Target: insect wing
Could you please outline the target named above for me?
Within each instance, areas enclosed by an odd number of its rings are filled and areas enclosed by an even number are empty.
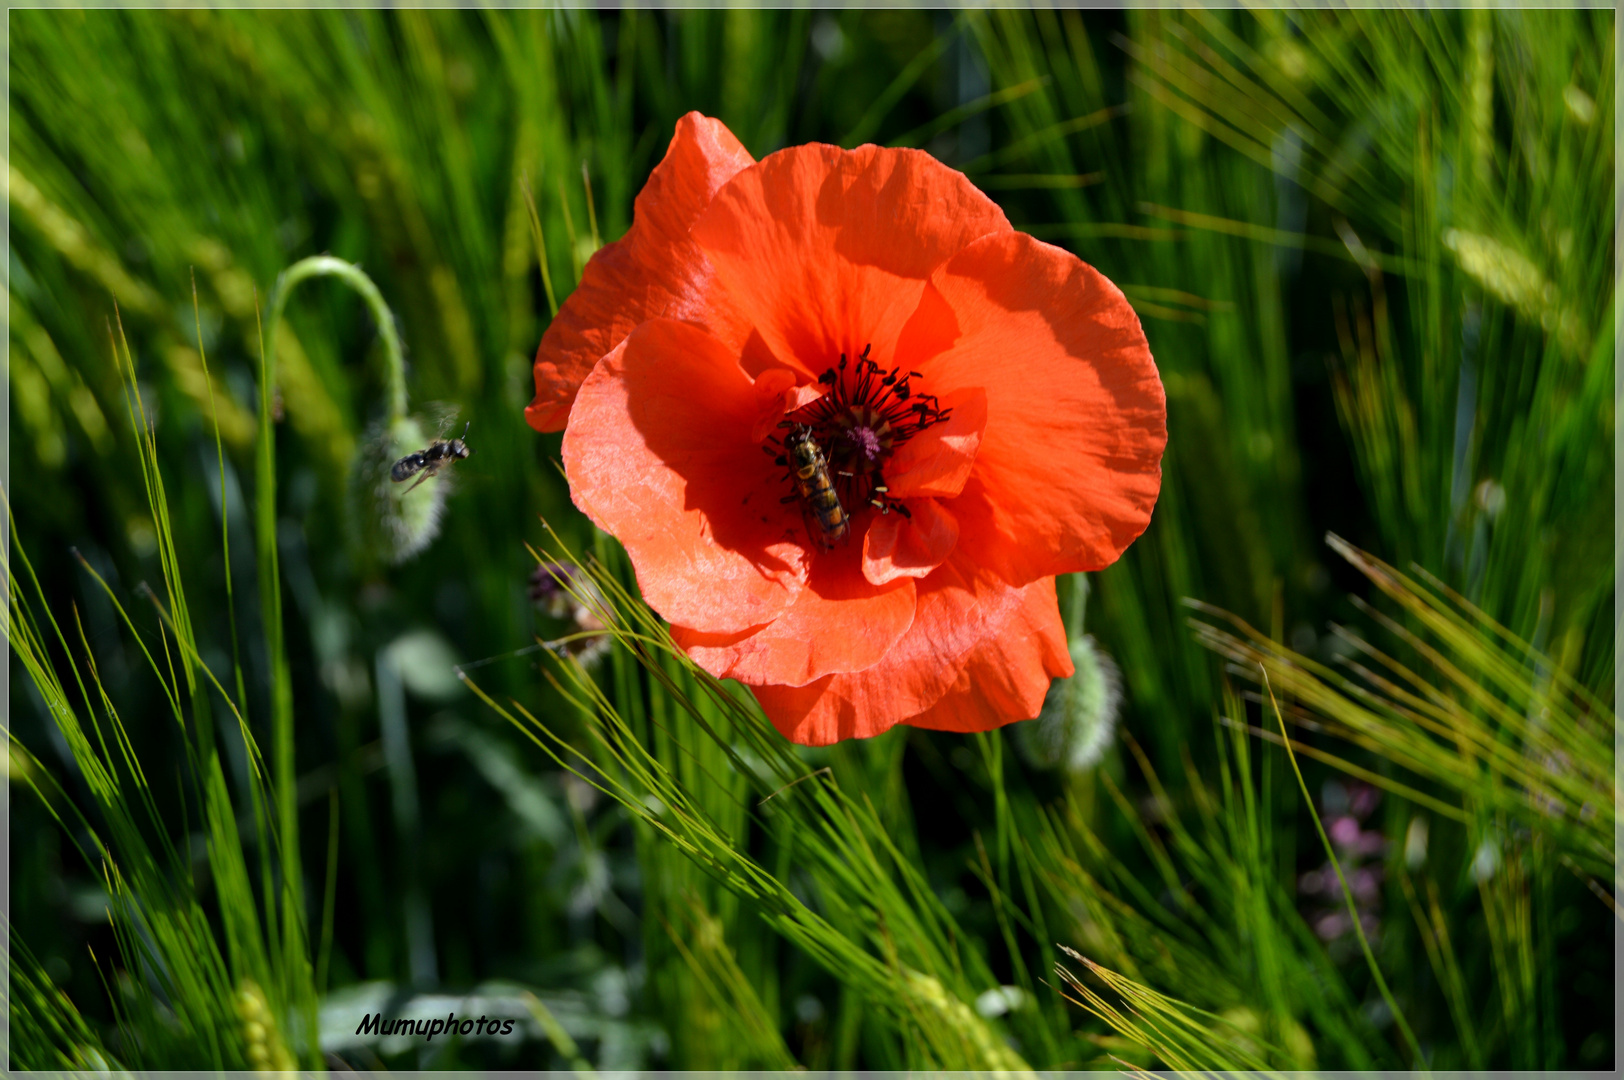
[[[429,443],[443,441],[450,438],[459,415],[459,410],[456,405],[445,402],[430,402],[423,406],[416,414],[424,432],[429,435]]]
[[[434,469],[425,469],[416,481],[402,492],[402,496],[408,494],[419,486],[425,481],[437,474],[438,470]]]

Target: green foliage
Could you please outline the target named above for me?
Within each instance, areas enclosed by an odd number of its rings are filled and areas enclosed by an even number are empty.
[[[249,1036],[237,1002],[243,993],[254,996],[259,1031],[270,1031],[315,1017],[315,996],[302,943],[303,910],[294,902],[278,911],[272,899],[268,860],[279,839],[268,817],[263,762],[225,687],[201,664],[176,557],[156,450],[127,347],[123,358],[132,427],[138,432],[141,469],[158,534],[165,597],[144,586],[145,598],[159,616],[157,643],[145,641],[112,589],[87,565],[152,670],[180,736],[187,773],[181,804],[200,817],[200,836],[214,904],[204,905],[192,852],[177,847],[157,803],[140,751],[109,695],[76,609],[70,637],[46,598],[19,540],[12,549],[22,564],[23,581],[6,568],[10,593],[6,631],[14,653],[39,692],[90,796],[90,814],[73,804],[50,771],[23,750],[24,775],[59,826],[74,836],[85,861],[101,879],[120,957],[147,981],[138,988],[127,971],[114,973],[113,1006],[121,1021],[120,1059],[150,1067],[240,1068],[260,1064],[294,1067],[277,1036],[278,1055],[256,1062]],[[83,1022],[72,1012],[25,1038],[18,1050],[35,1058],[29,1066],[86,1058],[95,1049],[73,1041]],[[252,768],[243,805],[234,805],[225,778],[211,711],[223,704],[236,723]],[[252,849],[240,831],[239,814],[251,821],[265,892],[257,897],[251,882]],[[25,978],[23,992],[38,1003],[49,1002],[50,989]],[[278,948],[290,930],[300,944],[296,950]],[[70,673],[77,696],[60,680],[58,663]],[[305,1045],[305,1062],[320,1060],[314,1045]]]
[[[108,1072],[117,1066],[100,1044],[100,1040],[68,997],[52,984],[22,941],[12,939],[11,944],[10,996],[8,1002],[14,1060],[32,1068]]]
[[[659,618],[605,571],[592,577],[602,600],[594,614],[649,676],[648,701],[637,672],[618,651],[614,699],[570,656],[562,660],[563,689],[588,722],[592,750],[578,749],[515,702],[511,709],[475,690],[560,763],[628,809],[657,853],[644,865],[647,894],[662,901],[661,921],[677,916],[684,892],[710,885],[745,903],[766,923],[874,1007],[890,1013],[902,1042],[893,1049],[910,1068],[1025,1069],[1025,1065],[962,1001],[994,980],[984,957],[971,949],[949,913],[898,848],[897,828],[884,826],[871,801],[846,794],[828,770],[810,770],[750,702],[685,659]],[[721,928],[690,900],[688,918],[697,930],[697,950],[685,947],[674,927],[663,926],[707,998],[718,998],[717,971],[737,989],[739,981],[715,936]],[[787,882],[747,854],[752,824],[811,877],[826,915],[810,907]],[[757,1056],[725,1061],[729,1064],[783,1065],[790,1057],[779,1041],[755,1039]],[[747,1032],[755,1028],[759,1004],[744,996],[728,1002]],[[669,850],[687,857],[689,868],[664,860]]]
[[[1607,875],[1611,864],[1615,816],[1612,797],[1614,714],[1566,674],[1457,596],[1445,599],[1335,537],[1330,542],[1420,625],[1420,632],[1378,616],[1404,647],[1432,669],[1424,674],[1345,630],[1347,675],[1282,648],[1235,619],[1243,638],[1206,622],[1195,623],[1199,641],[1233,661],[1237,674],[1264,677],[1270,690],[1299,704],[1318,730],[1365,749],[1448,792],[1445,801],[1387,775],[1366,774],[1372,782],[1455,821],[1488,820],[1503,816],[1538,834],[1592,873]],[[1348,771],[1354,767],[1316,747],[1303,749]]]
[[[1181,1069],[1597,1068],[1612,1058],[1613,811],[1614,25],[1608,11],[129,11],[16,11],[10,41],[12,556],[9,584],[13,1065],[38,1068],[163,1068],[364,1067]],[[639,599],[624,555],[571,508],[552,437],[524,425],[534,345],[594,250],[624,233],[641,183],[689,108],[721,117],[755,155],[807,140],[919,146],[972,176],[1022,229],[1071,248],[1119,283],[1143,319],[1168,392],[1170,440],[1155,521],[1116,567],[1062,586],[1074,646],[1099,662],[1084,705],[1112,699],[1118,732],[1100,759],[1057,769],[1007,736],[910,731],[815,751],[785,745],[745,693],[694,668]],[[520,1023],[515,1040],[371,1038],[355,1034],[358,1010],[425,1016],[469,1001]],[[402,499],[379,470],[441,434],[429,400],[453,404],[475,455]],[[590,554],[566,604],[532,604],[530,546]]]

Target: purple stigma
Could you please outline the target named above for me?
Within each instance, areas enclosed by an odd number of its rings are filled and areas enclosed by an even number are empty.
[[[871,464],[877,460],[882,450],[880,438],[871,428],[864,426],[851,428],[847,433],[847,437],[856,453],[862,457],[867,463]]]

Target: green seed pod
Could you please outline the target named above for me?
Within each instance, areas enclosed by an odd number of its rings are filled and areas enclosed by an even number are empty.
[[[284,1072],[293,1070],[298,1066],[287,1049],[265,995],[259,984],[246,976],[239,984],[236,1000],[236,1010],[242,1023],[243,1050],[252,1068],[259,1072]]]
[[[404,562],[427,547],[438,534],[449,478],[443,473],[426,476],[410,475],[402,482],[392,478],[392,468],[409,455],[420,453],[435,442],[434,436],[417,416],[407,416],[375,428],[357,452],[351,471],[350,487],[356,535],[367,552],[392,564]]]
[[[1018,725],[1016,732],[1018,746],[1029,764],[1040,769],[1063,768],[1070,773],[1081,773],[1095,766],[1103,757],[1113,738],[1121,696],[1121,677],[1115,662],[1103,652],[1093,638],[1085,635],[1069,644],[1075,670],[1073,677],[1053,681],[1038,718]]]

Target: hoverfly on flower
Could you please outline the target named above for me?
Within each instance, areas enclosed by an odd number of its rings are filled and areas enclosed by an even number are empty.
[[[794,424],[783,441],[784,453],[775,460],[788,468],[796,490],[794,494],[785,497],[782,502],[800,501],[809,534],[823,551],[832,551],[837,544],[844,543],[850,536],[849,518],[836,491],[827,458],[812,428],[804,424]]]
[[[1166,436],[1165,393],[1137,316],[1118,288],[1072,253],[1016,231],[999,207],[964,176],[919,150],[804,144],[755,160],[720,122],[689,113],[637,200],[632,229],[594,255],[538,347],[528,421],[539,431],[564,430],[562,456],[574,503],[627,549],[644,599],[671,623],[673,640],[710,674],[749,683],[768,718],[792,741],[812,745],[877,734],[896,724],[974,732],[1037,716],[1053,679],[1074,673],[1055,593],[1055,575],[1106,568],[1146,529],[1158,495]],[[803,537],[791,502],[809,519]]]
[[[952,408],[943,408],[937,396],[914,391],[911,381],[925,377],[918,371],[904,371],[899,365],[886,370],[871,358],[872,344],[868,344],[848,371],[847,357],[842,353],[837,366],[827,369],[817,380],[830,391],[793,415],[818,432],[829,432],[830,458],[842,478],[866,480],[868,487],[861,500],[885,513],[895,510],[907,518],[911,514],[902,501],[890,498],[883,471],[893,455],[909,441],[926,430],[951,419]],[[850,490],[846,492],[848,505],[857,505]]]

